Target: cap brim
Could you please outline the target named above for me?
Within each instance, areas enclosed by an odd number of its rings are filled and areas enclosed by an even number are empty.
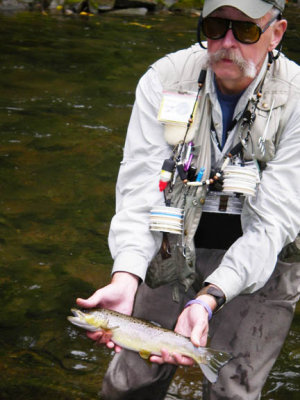
[[[251,0],[247,1],[237,0],[205,0],[204,5],[202,13],[203,17],[206,17],[214,11],[219,8],[224,6],[228,6],[233,7],[239,10],[251,18],[256,19],[260,18],[272,9],[273,5],[264,1],[260,0]]]

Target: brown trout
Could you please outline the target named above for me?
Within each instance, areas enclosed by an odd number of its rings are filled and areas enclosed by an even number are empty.
[[[231,354],[206,347],[197,347],[193,345],[189,338],[183,336],[170,330],[163,328],[144,320],[139,319],[110,310],[104,309],[96,309],[81,311],[77,309],[72,309],[73,316],[69,316],[68,320],[75,325],[90,331],[104,330],[112,334],[112,341],[121,347],[134,351],[139,353],[142,358],[147,359],[152,355],[161,355],[161,349],[166,349],[170,354],[175,353],[190,357],[198,363],[203,373],[208,380],[213,383],[217,380],[219,369],[227,363],[231,358]]]

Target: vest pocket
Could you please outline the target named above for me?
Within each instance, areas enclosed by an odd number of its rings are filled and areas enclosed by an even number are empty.
[[[146,284],[153,289],[165,284],[176,282],[183,284],[187,290],[192,284],[195,278],[195,259],[194,252],[187,249],[186,254],[183,253],[183,247],[178,242],[178,235],[167,234],[165,233],[160,251],[157,254],[149,265],[146,276]]]

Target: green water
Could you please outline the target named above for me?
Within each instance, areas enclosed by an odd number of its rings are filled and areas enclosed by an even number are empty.
[[[109,280],[111,263],[107,242],[107,236],[110,220],[114,212],[114,187],[127,125],[134,99],[134,91],[138,80],[149,64],[166,53],[188,46],[194,42],[196,19],[179,16],[148,16],[144,18],[115,17],[69,18],[44,16],[37,14],[21,14],[13,16],[0,16],[0,240],[0,399],[65,399],[97,399],[103,375],[111,356],[110,351],[91,342],[83,333],[69,325],[66,318],[77,296],[86,297]],[[300,314],[297,313],[284,349],[266,384],[264,400],[295,399],[299,390],[300,366],[299,362]],[[180,369],[169,391],[168,399],[194,400],[201,397],[198,368],[188,370]],[[286,39],[285,52],[299,62],[299,11],[292,10],[288,13],[291,20],[290,29]]]

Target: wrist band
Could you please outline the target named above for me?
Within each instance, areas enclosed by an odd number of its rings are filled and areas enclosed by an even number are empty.
[[[208,313],[208,319],[209,321],[212,317],[212,310],[210,306],[204,301],[199,299],[193,299],[195,300],[190,300],[185,306],[184,308],[186,308],[191,305],[194,304],[199,304],[203,306],[206,310]]]

